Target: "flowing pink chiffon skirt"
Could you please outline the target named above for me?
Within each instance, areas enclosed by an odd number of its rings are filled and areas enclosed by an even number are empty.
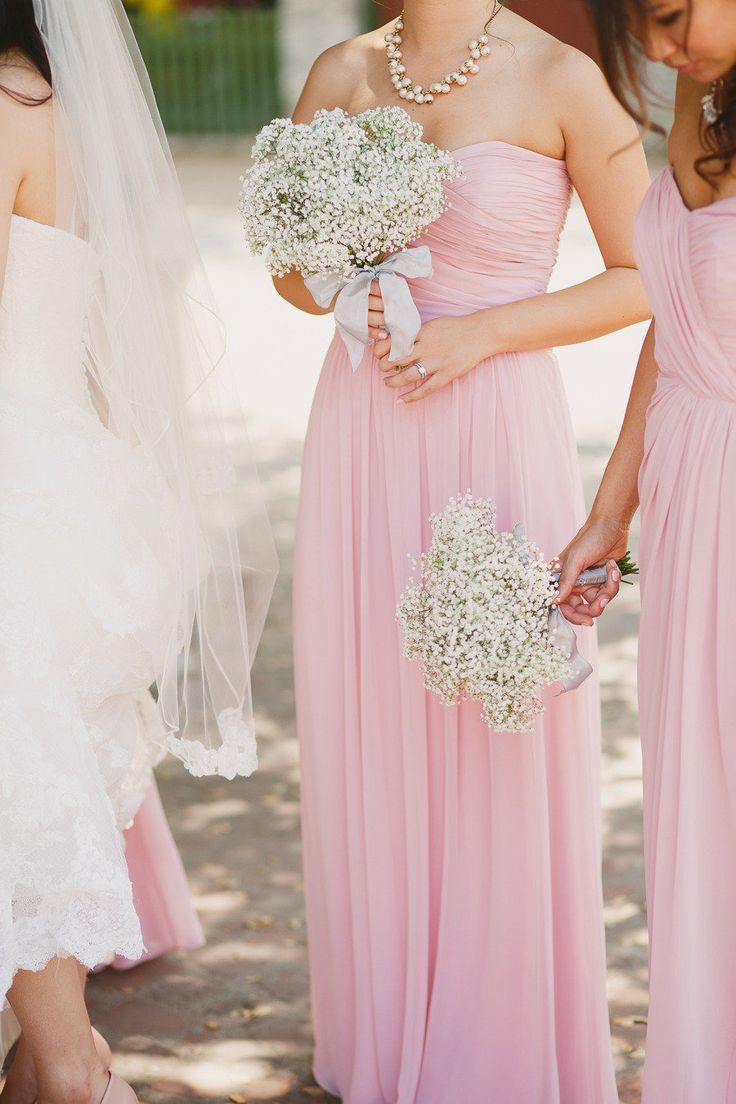
[[[656,318],[656,354],[660,372],[658,387],[648,413],[645,456],[640,478],[642,517],[642,612],[639,663],[639,687],[644,770],[646,872],[650,943],[650,1003],[643,1096],[644,1104],[734,1104],[736,1100],[736,675],[734,671],[736,499],[736,198],[691,212],[684,205],[669,168],[653,184],[637,221],[637,254]]]
[[[421,669],[405,660],[394,608],[411,572],[410,556],[428,546],[430,514],[466,488],[495,500],[504,530],[521,520],[550,557],[564,546],[583,515],[575,448],[558,367],[548,352],[494,358],[420,405],[397,405],[369,351],[355,374],[338,337],[330,349],[317,390],[306,444],[295,569],[295,661],[303,779],[303,827],[317,1080],[347,1104],[611,1104],[617,1101],[607,1019],[600,863],[599,700],[594,677],[579,692],[548,700],[547,712],[531,734],[489,733],[475,704],[446,708],[423,688]],[[545,290],[570,195],[564,163],[494,141],[460,151],[468,177],[452,189],[452,207],[426,237],[436,263],[433,279],[411,283],[414,297],[425,319]],[[594,639],[587,634],[582,649],[594,655]]]

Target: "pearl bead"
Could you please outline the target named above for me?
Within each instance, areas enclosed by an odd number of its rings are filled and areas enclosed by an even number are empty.
[[[424,101],[425,97],[424,96],[420,91],[419,93],[415,93],[415,102],[420,104],[425,102]]]
[[[448,80],[449,83],[459,83],[459,72],[454,72],[449,75]]]
[[[412,90],[408,90],[406,93],[406,99],[412,102],[415,98],[415,94]]]
[[[434,101],[434,96],[430,93],[425,95],[425,102],[429,104],[433,103]]]
[[[402,63],[398,63],[396,67],[396,72],[403,75],[406,71],[406,67]]]
[[[471,57],[475,59],[477,59],[481,57],[481,53],[480,48],[476,47],[472,49],[471,53]]]
[[[392,58],[389,62],[389,67],[391,71],[395,71],[400,63],[397,60]]]
[[[490,55],[491,51],[490,47],[486,45],[484,45],[481,49],[481,55],[485,57]]]
[[[451,89],[450,85],[447,83],[443,83],[441,87],[441,92],[444,94],[450,93]]]
[[[408,94],[405,88],[401,88],[399,91],[399,95],[402,99],[406,99],[408,96]]]
[[[463,74],[459,74],[457,78],[457,83],[462,86],[466,84],[467,84],[467,78],[468,77]]]
[[[402,83],[405,88],[410,88],[412,84],[411,78],[407,77],[402,78]]]
[[[489,38],[487,34],[480,35],[479,42],[481,45],[485,45],[489,43]]]
[[[387,53],[390,57],[395,55],[397,48],[392,42],[386,47]]]
[[[413,90],[415,94],[415,95],[421,93],[422,91],[422,86],[418,84],[414,84],[416,85],[413,85]]]
[[[394,34],[393,37],[393,42],[397,44],[401,44],[402,40],[401,36],[398,34]]]
[[[480,71],[480,67],[476,64],[473,64],[470,69],[471,74],[476,74]]]
[[[392,33],[388,33],[384,35],[384,40],[388,43],[389,43],[393,42],[394,38]]]
[[[479,45],[479,44],[478,40],[473,40],[469,43],[470,51],[478,49]]]

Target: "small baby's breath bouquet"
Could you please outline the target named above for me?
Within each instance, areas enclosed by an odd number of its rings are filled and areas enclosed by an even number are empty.
[[[294,124],[288,119],[275,119],[258,134],[253,150],[254,165],[243,176],[239,212],[251,252],[264,255],[269,271],[278,277],[296,269],[305,279],[317,302],[326,307],[341,292],[335,312],[337,326],[346,343],[354,369],[361,361],[368,338],[368,295],[372,279],[379,278],[384,299],[386,321],[392,336],[392,354],[398,358],[410,354],[420,320],[403,277],[429,276],[433,272],[428,248],[406,249],[449,206],[444,184],[462,174],[452,155],[422,140],[423,128],[398,106],[370,110],[353,117],[340,109],[318,111],[310,124]]]
[[[559,682],[565,690],[575,688],[591,671],[590,665],[578,654],[573,629],[552,604],[557,591],[552,566],[519,526],[511,533],[496,530],[496,508],[490,500],[474,498],[470,493],[451,499],[445,511],[430,518],[433,534],[430,549],[414,564],[419,571],[402,596],[397,609],[398,620],[404,630],[406,658],[422,660],[426,688],[435,692],[447,706],[468,699],[482,703],[484,720],[493,731],[527,732],[544,709],[539,696],[544,687]]]

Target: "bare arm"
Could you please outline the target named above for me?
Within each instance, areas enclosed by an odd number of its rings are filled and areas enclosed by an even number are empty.
[[[575,601],[574,584],[580,572],[593,565],[621,558],[627,550],[630,524],[638,506],[638,475],[643,457],[646,413],[657,383],[658,369],[655,357],[655,325],[653,321],[644,341],[623,424],[616,446],[607,467],[588,520],[561,555],[562,567],[559,594],[559,600],[566,617],[573,622],[588,624],[591,617],[598,616],[605,606],[599,603],[603,592],[585,591],[585,598],[590,603],[583,612],[580,603]]]
[[[387,378],[387,387],[403,388],[417,381],[416,370],[408,366],[419,358],[431,376],[402,401],[415,402],[467,372],[488,357],[508,352],[522,352],[587,341],[650,317],[650,311],[633,255],[633,221],[650,182],[645,156],[634,125],[612,95],[596,65],[581,54],[568,54],[550,88],[562,101],[561,127],[565,138],[567,168],[584,205],[603,258],[605,270],[594,278],[560,291],[538,295],[462,317],[432,321],[422,329],[411,357],[397,363],[408,368]],[[385,371],[395,365],[388,361],[389,342],[378,342],[376,352]]]
[[[613,97],[599,69],[587,58],[574,53],[561,65],[554,87],[559,89],[568,171],[585,209],[603,259],[605,270],[591,279],[563,290],[514,303],[489,313],[488,324],[497,352],[524,351],[577,343],[599,337],[652,316],[633,255],[633,225],[636,214],[651,181],[636,127]]]

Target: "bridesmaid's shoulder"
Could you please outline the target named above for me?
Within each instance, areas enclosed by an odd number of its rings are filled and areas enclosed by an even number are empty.
[[[504,8],[503,21],[499,20],[495,33],[500,41],[509,40],[528,89],[541,93],[545,103],[575,103],[579,109],[588,99],[610,94],[603,74],[596,62],[584,52],[562,41],[523,17]]]
[[[350,109],[357,88],[365,83],[378,63],[383,61],[384,34],[388,28],[384,27],[343,41],[328,48],[319,55],[312,66],[294,117],[298,121],[308,121],[317,109],[340,107]]]

